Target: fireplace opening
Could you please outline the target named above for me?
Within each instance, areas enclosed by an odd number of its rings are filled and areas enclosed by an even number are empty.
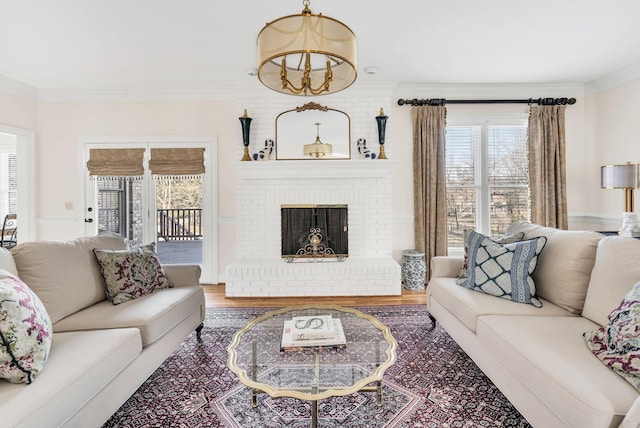
[[[290,263],[296,259],[310,259],[311,261],[332,258],[343,261],[348,257],[348,212],[347,205],[281,205],[281,238],[282,245],[281,257]]]

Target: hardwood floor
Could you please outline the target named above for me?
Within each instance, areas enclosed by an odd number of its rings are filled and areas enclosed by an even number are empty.
[[[281,307],[314,303],[330,304],[334,304],[342,306],[364,306],[397,305],[426,304],[426,295],[424,290],[416,291],[403,289],[401,296],[363,296],[331,297],[261,297],[257,298],[237,297],[225,297],[225,284],[218,284],[214,285],[203,285],[207,307],[226,307],[230,308],[249,307]]]

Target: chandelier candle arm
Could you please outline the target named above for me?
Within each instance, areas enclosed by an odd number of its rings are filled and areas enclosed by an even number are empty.
[[[351,29],[336,19],[310,12],[308,0],[303,0],[304,9],[301,14],[284,16],[266,24],[259,34],[257,39],[258,57],[258,78],[267,87],[281,93],[304,96],[321,95],[338,92],[350,86],[357,78],[357,69],[356,38]]]

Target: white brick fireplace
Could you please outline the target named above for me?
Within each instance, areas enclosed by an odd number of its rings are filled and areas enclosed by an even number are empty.
[[[392,258],[392,225],[391,160],[292,160],[288,161],[240,162],[235,165],[237,189],[236,242],[236,261],[229,266],[227,273],[226,294],[231,297],[267,296],[310,296],[397,295],[401,293],[400,265]],[[348,209],[349,257],[343,262],[333,261],[311,262],[304,258],[289,264],[281,258],[281,206],[290,204],[346,204]]]

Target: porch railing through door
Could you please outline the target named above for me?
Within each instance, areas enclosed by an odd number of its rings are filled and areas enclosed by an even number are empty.
[[[168,241],[175,240],[194,240],[202,238],[201,220],[202,208],[181,208],[177,209],[157,209],[158,231],[158,238]]]

